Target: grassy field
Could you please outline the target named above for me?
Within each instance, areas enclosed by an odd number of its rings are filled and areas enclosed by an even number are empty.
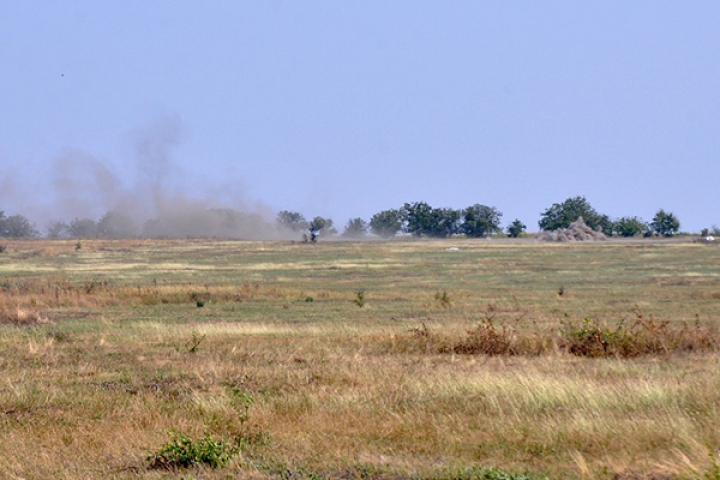
[[[716,450],[720,448],[720,247],[690,242],[635,241],[570,244],[475,240],[301,243],[296,242],[140,241],[82,241],[7,241],[0,262],[0,478],[47,479],[220,478],[552,478],[623,479],[720,478]],[[222,468],[211,468],[211,462],[179,469],[175,451],[199,458],[202,452],[187,453],[189,446],[211,453],[233,453]]]

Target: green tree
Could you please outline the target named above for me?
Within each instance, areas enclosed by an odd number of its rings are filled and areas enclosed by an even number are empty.
[[[470,237],[484,237],[490,234],[501,232],[500,220],[503,214],[495,208],[478,204],[474,205],[466,208],[462,213],[462,223],[460,227],[460,232]]]
[[[382,211],[373,215],[369,223],[370,231],[374,234],[384,238],[389,238],[393,237],[401,230],[403,222],[402,214],[399,210],[392,209]]]
[[[447,237],[460,232],[462,212],[449,208],[434,208],[424,202],[416,202],[414,203],[405,203],[401,211],[401,215],[405,223],[405,230],[414,236]]]
[[[643,234],[648,230],[648,224],[637,217],[622,217],[614,222],[614,229],[617,234],[623,237],[631,237]]]
[[[607,215],[602,215],[597,212],[584,197],[578,196],[579,197],[569,198],[562,203],[553,205],[541,214],[541,219],[539,222],[540,229],[547,231],[555,230],[561,228],[567,228],[580,217],[582,217],[586,225],[595,230],[599,229],[606,233],[612,233],[612,223]]]
[[[310,225],[301,213],[284,210],[278,213],[276,219],[276,223],[280,226],[291,230],[297,232],[307,229]]]
[[[680,228],[680,223],[676,216],[669,212],[665,212],[662,208],[656,214],[650,224],[651,230],[658,234],[666,237],[670,237],[676,234]]]
[[[346,225],[342,234],[343,237],[352,238],[359,238],[364,237],[367,231],[368,225],[363,219],[358,217],[359,218],[350,219]]]
[[[417,237],[430,234],[433,229],[433,225],[436,221],[433,209],[430,205],[424,202],[415,202],[413,203],[405,203],[401,210],[401,214],[405,224],[405,230],[410,234]]]
[[[526,225],[522,223],[519,219],[515,219],[506,229],[509,237],[516,238],[522,235],[526,230]]]
[[[18,214],[7,217],[5,217],[4,212],[0,211],[0,236],[12,238],[34,238],[39,236],[39,232],[31,222],[25,217]]]

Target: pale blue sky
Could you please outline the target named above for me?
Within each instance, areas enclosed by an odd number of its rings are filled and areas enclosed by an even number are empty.
[[[0,210],[26,214],[43,227],[48,220],[100,215],[117,206],[151,215],[157,195],[201,200],[211,205],[262,210],[271,216],[283,208],[332,218],[342,227],[350,217],[363,217],[416,200],[458,209],[476,203],[495,206],[504,213],[503,226],[518,218],[535,231],[542,210],[571,196],[584,195],[597,210],[613,217],[636,215],[649,220],[660,207],[675,213],[689,232],[720,223],[716,184],[720,176],[720,2],[614,1],[251,1],[7,1],[0,4]]]

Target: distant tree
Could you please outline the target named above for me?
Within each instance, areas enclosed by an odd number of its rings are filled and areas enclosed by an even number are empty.
[[[402,209],[400,210],[401,216],[405,223],[405,230],[414,236],[447,237],[460,232],[462,212],[449,208],[434,208],[424,202],[416,202],[414,203],[405,203]]]
[[[138,226],[130,217],[114,211],[109,211],[99,220],[96,226],[97,230],[97,235],[104,238],[118,239],[119,238],[132,238],[138,236]]]
[[[0,236],[12,238],[34,238],[39,236],[39,232],[31,222],[25,217],[18,214],[7,217],[5,217],[4,212],[0,211]]]
[[[297,212],[293,212],[285,210],[278,213],[276,219],[276,223],[280,226],[297,232],[308,229],[309,225],[307,221],[304,216]]]
[[[359,218],[350,219],[346,225],[342,234],[343,237],[352,238],[359,238],[364,237],[367,231],[368,225],[363,219],[358,217]]]
[[[461,224],[463,215],[461,211],[449,208],[434,208],[432,211],[433,221],[431,225],[431,228],[427,235],[435,237],[448,237],[460,233],[462,226]]]
[[[373,215],[369,223],[370,231],[374,234],[384,238],[388,238],[393,237],[401,230],[403,222],[402,213],[398,210],[393,209],[382,211]]]
[[[98,236],[98,231],[97,224],[94,220],[88,219],[79,219],[77,218],[70,222],[68,230],[69,236],[73,238],[93,238]]]
[[[623,237],[631,237],[643,234],[648,230],[648,224],[637,217],[622,217],[614,222],[614,229],[617,234]]]
[[[405,203],[401,211],[402,218],[405,222],[405,228],[406,232],[414,236],[428,235],[432,231],[435,220],[432,207],[428,204],[424,202],[416,202],[412,203]]]
[[[569,198],[560,204],[554,204],[541,214],[541,219],[539,222],[539,226],[542,230],[549,231],[561,228],[567,228],[580,217],[582,217],[586,225],[595,230],[601,229],[605,232],[612,229],[612,223],[607,216],[599,214],[589,203],[584,197],[578,196],[579,197]]]
[[[516,238],[522,235],[526,230],[526,225],[522,223],[519,219],[515,219],[506,229],[509,237]]]
[[[462,213],[462,223],[460,227],[460,232],[470,237],[484,237],[491,234],[501,232],[500,220],[503,214],[495,208],[478,204],[474,205],[466,208]]]
[[[680,228],[680,223],[676,216],[670,212],[666,212],[661,208],[656,214],[650,224],[650,227],[652,231],[659,235],[670,237],[676,234]]]
[[[66,237],[68,234],[68,230],[69,226],[66,222],[60,221],[51,221],[46,227],[46,237],[49,239],[57,239]]]

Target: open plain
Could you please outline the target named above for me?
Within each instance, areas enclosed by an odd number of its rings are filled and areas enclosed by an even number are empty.
[[[205,240],[6,241],[0,265],[0,477],[29,479],[232,478],[541,478],[623,479],[720,478],[716,451],[720,446],[720,352],[716,330],[720,325],[720,247],[688,241],[637,241],[549,244],[530,241],[459,240],[423,241],[290,243]],[[225,446],[232,452],[218,469],[201,461],[184,468],[159,454],[175,439]]]

